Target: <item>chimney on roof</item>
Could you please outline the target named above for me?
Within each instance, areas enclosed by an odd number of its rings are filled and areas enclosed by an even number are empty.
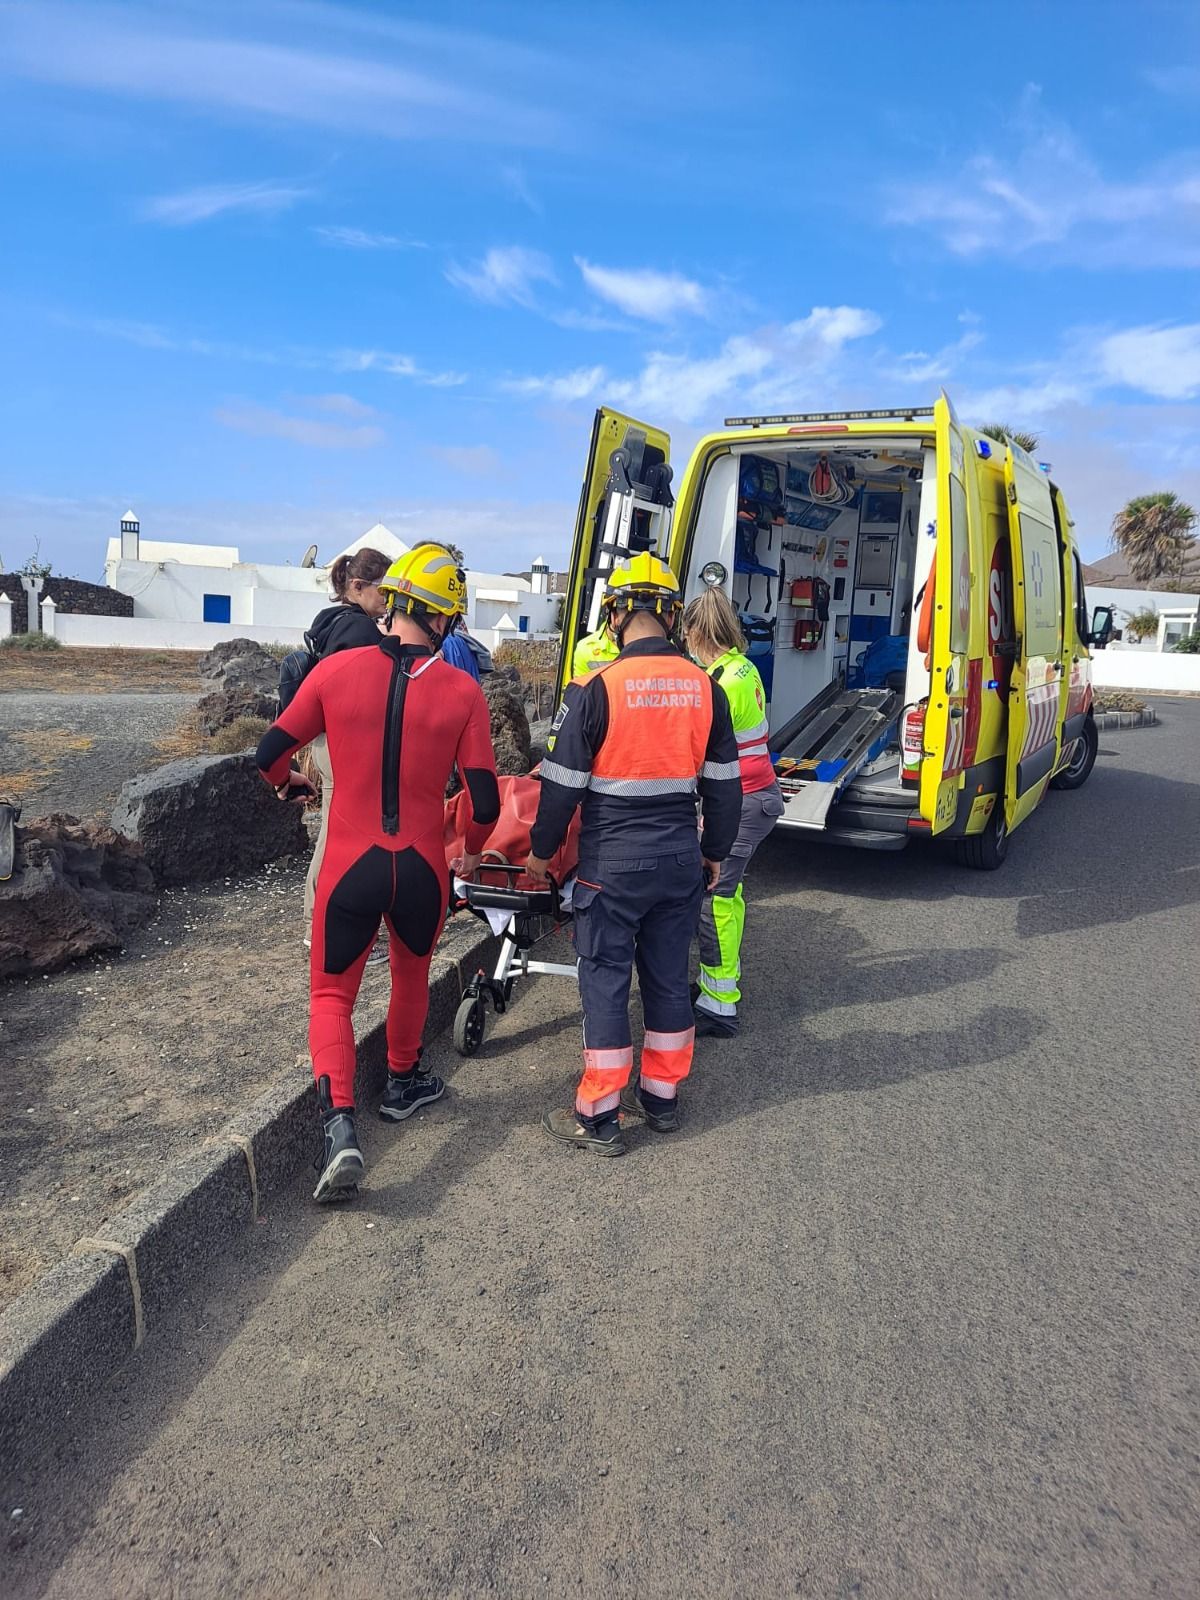
[[[548,593],[550,568],[544,557],[538,556],[533,562],[531,568],[531,593],[542,595]]]
[[[127,510],[120,522],[121,542],[121,559],[135,561],[140,560],[140,523],[132,510]]]

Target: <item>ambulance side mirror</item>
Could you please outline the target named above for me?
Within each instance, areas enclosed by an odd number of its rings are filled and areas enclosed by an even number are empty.
[[[1113,637],[1114,627],[1114,609],[1110,606],[1096,606],[1092,612],[1091,628],[1088,641],[1089,646],[1096,649],[1104,649]]]

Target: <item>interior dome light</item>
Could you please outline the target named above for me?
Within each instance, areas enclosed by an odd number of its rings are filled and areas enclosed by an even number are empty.
[[[700,576],[702,581],[706,586],[715,588],[724,585],[728,576],[726,567],[718,561],[713,561],[708,563],[702,568]]]

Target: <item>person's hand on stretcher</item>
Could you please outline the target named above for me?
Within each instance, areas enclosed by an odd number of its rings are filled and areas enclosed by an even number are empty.
[[[478,868],[481,860],[481,853],[470,854],[464,853],[453,859],[450,863],[451,870],[459,878],[466,880],[470,879]]]
[[[550,864],[549,860],[541,858],[531,852],[526,860],[524,872],[537,883],[548,884]]]

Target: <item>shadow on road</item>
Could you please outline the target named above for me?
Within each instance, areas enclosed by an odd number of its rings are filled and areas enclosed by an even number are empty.
[[[902,852],[876,852],[833,846],[797,837],[793,830],[777,829],[757,854],[747,878],[747,901],[764,905],[804,890],[865,899],[910,900],[919,905],[952,900],[1018,901],[1017,932],[1022,939],[1128,921],[1200,899],[1200,785],[1122,766],[1105,765],[1082,792],[1053,792],[1012,837],[1008,861],[997,872],[985,873],[961,867],[936,842],[916,841]]]

